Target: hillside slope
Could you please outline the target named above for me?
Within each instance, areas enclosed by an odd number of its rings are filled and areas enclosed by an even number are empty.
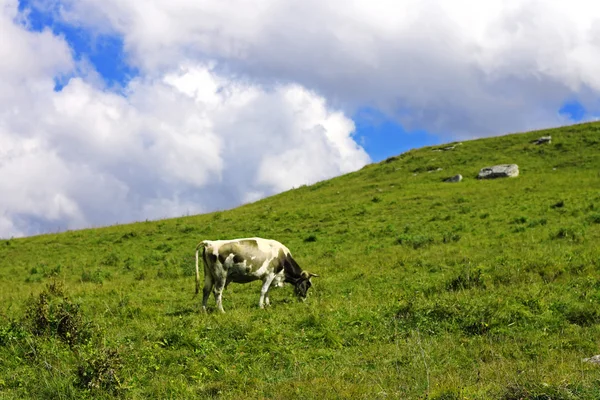
[[[600,123],[592,123],[544,131],[467,141],[447,151],[433,151],[447,146],[420,148],[334,179],[295,189],[227,212],[0,241],[0,398],[106,398],[117,395],[127,398],[419,398],[442,399],[600,398],[600,367],[581,360],[600,353],[600,190]],[[194,247],[200,240],[251,236],[275,238],[288,246],[302,267],[318,274],[306,304],[296,302],[289,287],[272,290],[270,310],[257,309],[260,284],[230,285],[223,295],[226,314],[199,314],[199,297],[193,298]],[[518,163],[519,177],[491,180],[475,180],[480,168],[501,163]],[[553,143],[539,146],[530,141],[549,133]],[[460,173],[464,182],[447,184],[442,179]]]

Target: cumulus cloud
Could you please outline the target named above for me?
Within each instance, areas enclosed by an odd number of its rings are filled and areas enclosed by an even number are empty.
[[[95,78],[79,73],[82,69],[73,59],[67,43],[49,31],[38,33],[28,31],[14,1],[1,4],[0,34],[13,48],[0,48],[13,54],[0,68],[3,90],[0,98],[0,237],[18,236],[45,232],[184,215],[231,207],[302,184],[324,179],[359,168],[369,161],[369,156],[351,139],[355,124],[342,113],[330,108],[324,98],[296,84],[276,84],[266,87],[219,73],[214,63],[193,62],[172,66],[161,73],[143,75],[130,81],[121,93],[107,91]],[[74,74],[61,90],[54,91],[55,78]]]
[[[600,114],[600,5],[583,0],[492,0],[481,2],[466,0],[370,0],[342,1],[292,0],[286,1],[210,0],[29,0],[32,5],[70,25],[122,38],[127,61],[141,73],[117,93],[106,89],[100,76],[85,61],[75,61],[67,42],[50,31],[28,32],[26,13],[19,13],[17,0],[0,0],[0,177],[0,207],[0,237],[169,216],[227,208],[295,186],[355,170],[370,160],[353,138],[354,123],[347,117],[362,107],[373,107],[396,119],[407,129],[426,130],[449,139],[460,139],[553,126],[569,121],[557,111],[566,100],[578,99],[591,114]],[[53,91],[56,80],[65,84],[60,92]]]
[[[467,0],[399,0],[319,1],[315,0],[265,1],[229,0],[216,2],[207,0],[163,0],[122,2],[118,0],[62,0],[61,17],[71,22],[122,35],[132,62],[149,72],[167,69],[183,60],[212,58],[226,61],[227,68],[259,81],[285,80],[318,90],[323,96],[350,111],[365,105],[375,106],[395,117],[409,129],[424,129],[441,134],[469,137],[549,126],[567,122],[556,112],[567,98],[579,98],[590,111],[598,113],[600,106],[595,99],[600,91],[600,77],[596,72],[600,67],[600,5],[586,0],[493,0],[482,2]]]

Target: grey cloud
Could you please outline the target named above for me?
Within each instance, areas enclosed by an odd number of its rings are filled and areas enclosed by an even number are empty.
[[[66,1],[66,15],[73,21],[123,35],[132,60],[147,71],[158,71],[185,60],[217,59],[224,70],[263,84],[271,82],[294,82],[316,90],[335,106],[343,107],[349,114],[366,105],[382,109],[409,129],[423,129],[447,136],[481,136],[561,124],[565,120],[556,113],[565,99],[582,97],[583,91],[600,92],[600,80],[594,72],[600,67],[600,8],[582,0],[572,2],[523,0],[510,2],[496,0],[480,3],[465,1],[331,1],[266,1],[259,4],[233,0],[216,3],[205,1],[180,1],[176,8],[167,1],[153,1],[150,13],[143,13],[147,2],[135,1],[124,4],[115,0],[84,0],[76,2]],[[598,104],[587,102],[590,112],[600,112]],[[103,15],[102,20],[88,15]],[[96,14],[82,11],[96,10]]]

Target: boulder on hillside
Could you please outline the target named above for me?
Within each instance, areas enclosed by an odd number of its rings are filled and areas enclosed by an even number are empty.
[[[503,164],[494,166],[482,168],[478,174],[477,179],[490,179],[504,177],[515,177],[519,175],[518,165],[514,164]]]
[[[456,175],[445,179],[444,182],[461,182],[463,178],[461,174],[458,174]]]
[[[545,143],[551,143],[551,136],[543,136],[531,142],[538,145]]]
[[[449,146],[444,147],[440,147],[433,149],[432,150],[432,151],[437,152],[448,151],[453,150],[455,149],[457,145],[462,145],[462,143],[457,143],[457,144]]]
[[[595,364],[600,364],[600,355],[596,355],[589,358],[585,358],[581,361]]]

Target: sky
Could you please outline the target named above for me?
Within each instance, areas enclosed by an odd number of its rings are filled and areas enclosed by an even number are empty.
[[[485,2],[465,0],[252,0],[0,0],[0,167],[0,239],[195,214],[227,209],[303,185],[345,174],[412,148],[595,120],[600,111],[600,3],[580,0],[489,0]]]

